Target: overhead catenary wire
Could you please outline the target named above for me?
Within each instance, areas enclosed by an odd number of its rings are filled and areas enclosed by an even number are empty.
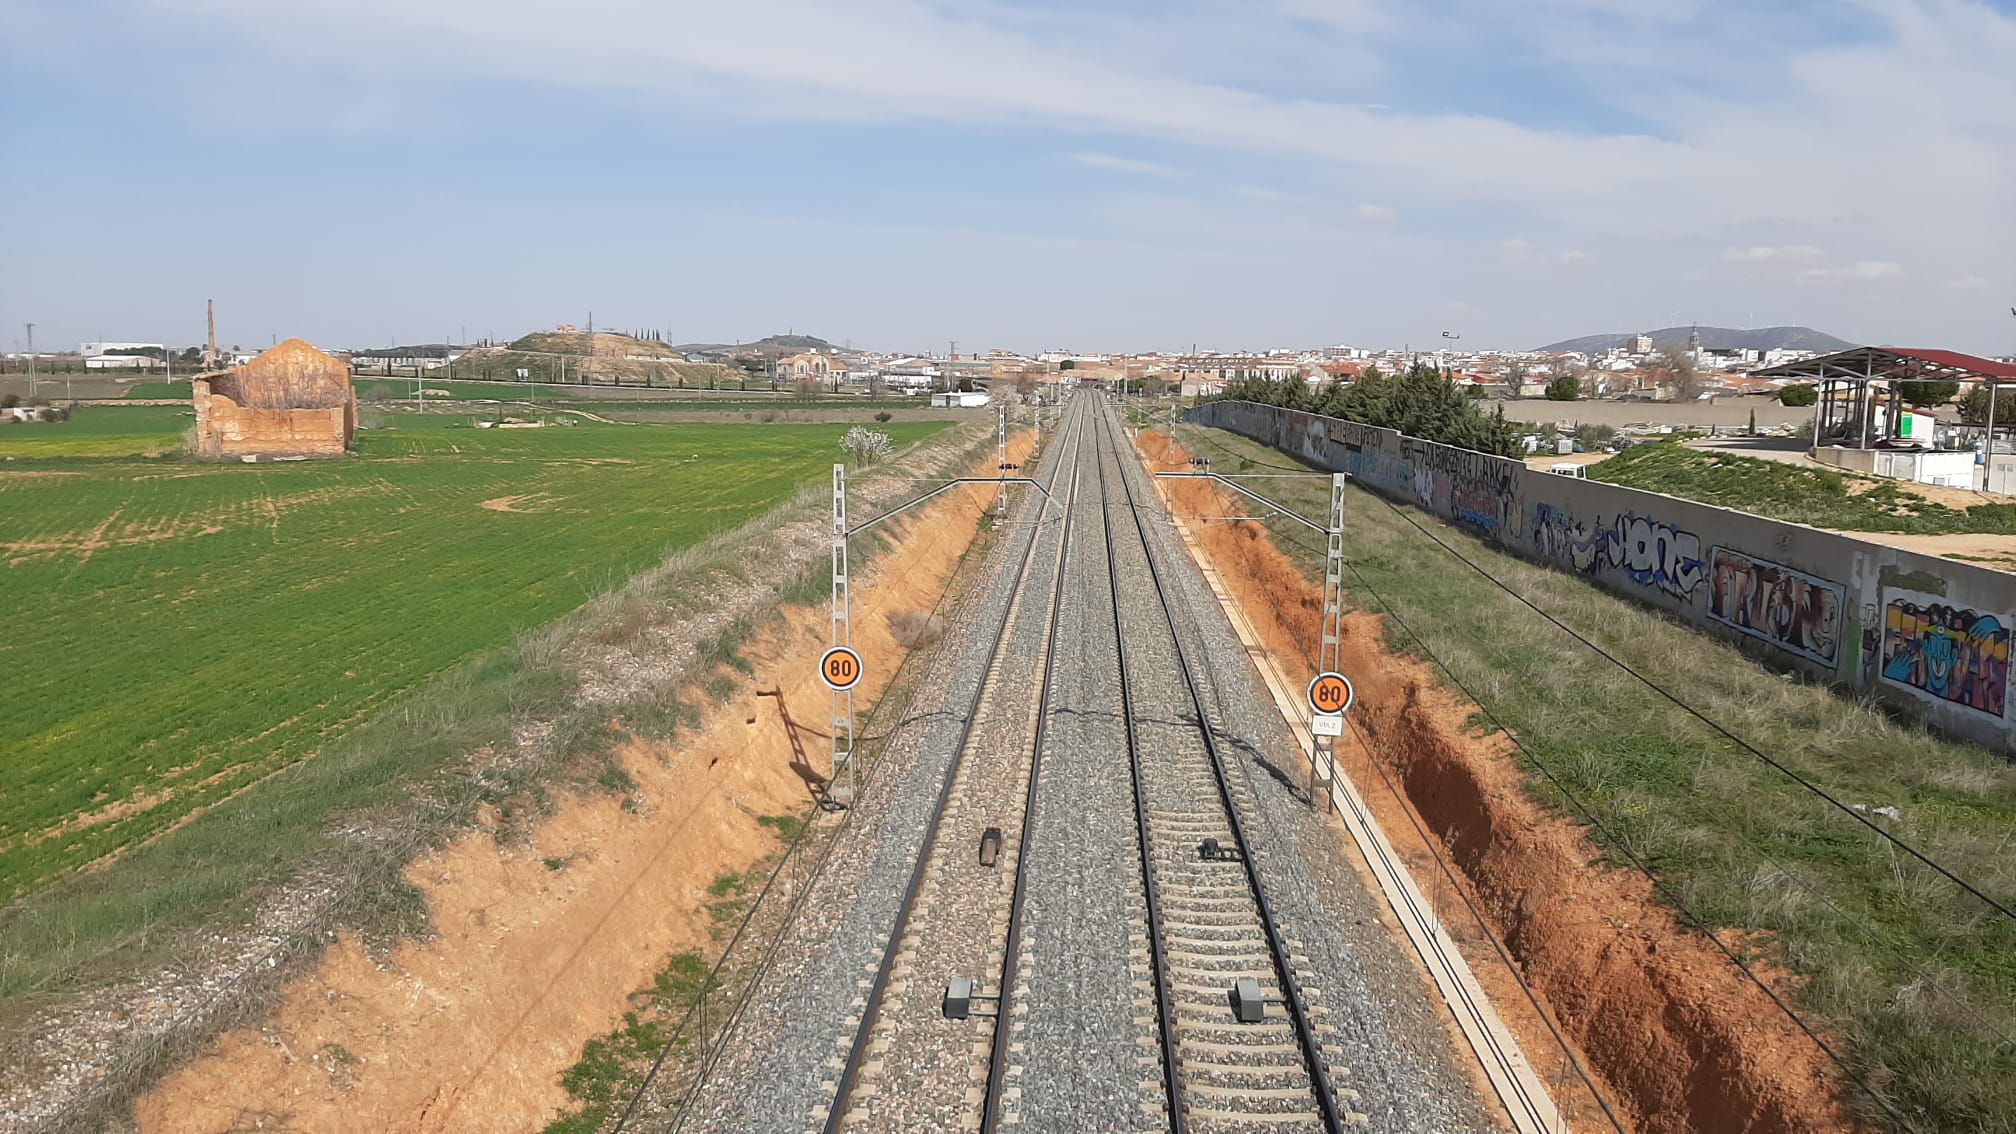
[[[1368,593],[1416,645],[1518,750],[1595,830],[1602,834],[1612,848],[1648,881],[1655,891],[1747,978],[1851,1081],[1901,1125],[1909,1126],[1908,1120],[1883,1094],[1856,1072],[1785,999],[1769,986],[1748,963],[1718,937],[1704,919],[1694,913],[1680,898],[1547,764],[1539,759],[1461,680],[1384,597],[1379,595],[1355,564],[1347,559],[1344,563]]]
[[[2016,922],[2016,912],[1909,843],[1879,825],[1788,766],[1764,752],[1553,615],[1456,550],[1398,506],[1376,493],[1368,493],[1468,568],[1570,636],[1730,742],[1922,864],[2006,918]]]
[[[1752,836],[1737,831],[1735,837],[1758,856],[1760,862],[1772,868],[1803,892],[1817,901],[1863,938],[1873,942],[1879,939],[1866,918],[1858,916],[1846,909],[1827,891],[1797,870],[1781,861]],[[2000,1037],[2005,1042],[2016,1046],[2016,1036],[2011,1035],[1999,1024],[1985,1016],[1977,1006],[1962,999],[1957,1005],[1986,1029]],[[1302,537],[1299,528],[1269,526],[1270,535],[1277,540],[1285,540],[1319,557],[1328,553]],[[1199,432],[1198,438],[1231,456],[1244,456]],[[1929,976],[1926,969],[1912,958],[1900,958],[1912,971],[1923,977]],[[1531,602],[1514,594],[1537,612],[1546,614]],[[1382,498],[1381,503],[1399,513],[1398,508]],[[1701,809],[1689,806],[1696,815],[1703,814]],[[1251,517],[1262,522],[1272,517]],[[1615,662],[1615,658],[1604,653],[1605,659]],[[1384,773],[1375,762],[1374,767]]]
[[[2006,918],[2016,922],[2016,910],[1999,901],[1778,760],[1765,753],[1541,607],[1451,546],[1402,508],[1374,490],[1365,492],[1468,568],[1570,636],[1730,742],[1800,786]],[[1204,442],[1230,455],[1250,459],[1201,434]]]

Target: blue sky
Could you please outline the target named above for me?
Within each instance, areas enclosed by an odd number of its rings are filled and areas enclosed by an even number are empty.
[[[882,349],[1111,349],[1425,343],[1452,329],[1479,346],[1529,347],[1564,336],[1693,322],[1735,326],[1804,323],[1853,340],[2009,353],[2016,341],[2016,0],[1529,0],[1525,2],[1372,0],[989,2],[982,0],[576,0],[9,0],[0,6],[0,123],[14,159],[0,216],[0,345],[33,320],[39,344],[103,337],[198,342],[205,298],[217,299],[221,341],[249,345],[295,333],[332,347],[520,333],[562,321],[667,329],[676,341],[745,339],[789,328]]]

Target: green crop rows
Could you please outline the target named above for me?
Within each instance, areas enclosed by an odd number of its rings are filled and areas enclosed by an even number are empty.
[[[754,517],[830,467],[843,425],[576,426],[518,430],[448,428],[468,420],[397,415],[395,429],[364,431],[351,459],[283,464],[206,464],[180,459],[65,459],[0,461],[0,668],[0,895],[17,896],[142,838],[315,749],[430,675],[564,613],[675,548]],[[887,428],[903,444],[943,427],[900,423]]]

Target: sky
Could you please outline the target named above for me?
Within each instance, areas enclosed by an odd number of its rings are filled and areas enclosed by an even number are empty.
[[[1570,336],[1678,325],[1808,325],[1856,342],[2016,353],[2016,0],[1031,0],[573,0],[0,0],[0,135],[12,160],[0,190],[0,344],[15,350],[28,321],[38,343],[72,350],[80,339],[201,342],[205,299],[216,300],[220,344],[251,346],[295,334],[332,348],[515,335],[565,322],[660,330],[676,342],[742,341],[789,329],[872,350],[1238,350],[1335,344],[1529,348]]]

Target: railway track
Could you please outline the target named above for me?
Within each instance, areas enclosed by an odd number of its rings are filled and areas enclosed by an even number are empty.
[[[864,1130],[1129,1129],[1185,1131],[1340,1131],[1362,1117],[1341,1109],[1314,991],[1301,986],[1292,944],[1272,914],[1205,704],[1131,481],[1126,440],[1107,409],[1087,397],[1073,404],[1050,483],[1069,478],[1056,540],[1031,539],[883,958],[869,989],[829,1106],[813,1118],[826,1133]],[[958,976],[975,981],[971,1015],[947,1019],[941,999]],[[1067,1006],[1097,1000],[1104,1015],[1072,1028]],[[987,829],[999,832],[992,866],[980,864]],[[1096,486],[1096,509],[1078,501],[1085,485]]]
[[[1312,990],[1302,989],[1291,944],[1273,913],[1253,859],[1260,850],[1249,840],[1217,737],[1218,725],[1208,709],[1132,483],[1136,465],[1116,421],[1102,412],[1101,429],[1110,444],[1099,468],[1110,580],[1122,659],[1121,683],[1156,980],[1171,1130],[1207,1132],[1257,1130],[1340,1131],[1352,1115],[1340,1108]]]
[[[830,1105],[814,1118],[824,1130],[972,1129],[1001,1089],[992,1015],[947,1020],[941,1012],[944,961],[963,957],[982,991],[1002,987],[1013,972],[1013,958],[1004,947],[1020,914],[1020,868],[1028,841],[1027,806],[1038,781],[1052,664],[1088,415],[1079,409],[1069,420],[1059,441],[1048,487],[1060,508],[1054,542],[1042,533],[1029,540],[969,711],[889,943],[870,988]],[[1057,481],[1069,479],[1060,498]]]

